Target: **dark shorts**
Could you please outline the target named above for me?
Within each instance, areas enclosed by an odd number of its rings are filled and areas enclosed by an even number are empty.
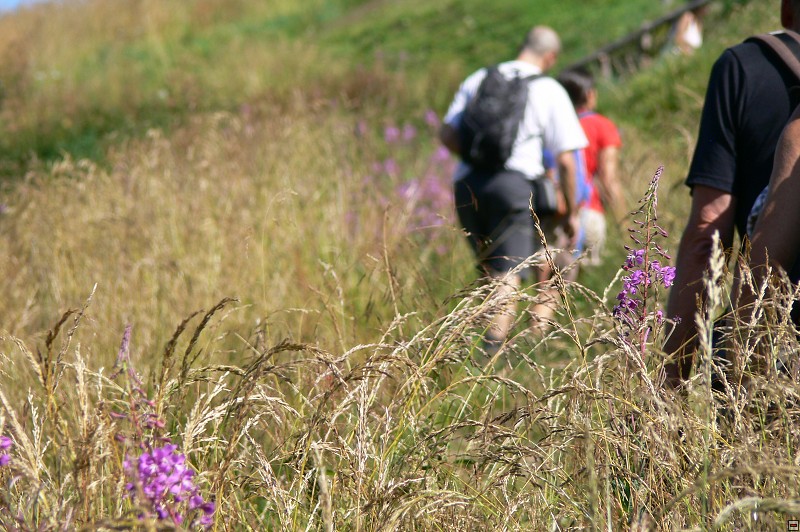
[[[502,273],[510,271],[541,248],[541,243],[536,233],[533,220],[529,210],[529,204],[532,191],[531,181],[519,172],[508,171],[492,174],[477,171],[473,171],[455,183],[455,199],[457,215],[481,267],[488,273]],[[528,278],[531,272],[527,270],[520,272],[521,277]]]

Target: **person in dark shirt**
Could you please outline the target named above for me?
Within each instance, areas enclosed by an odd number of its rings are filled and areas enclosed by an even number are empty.
[[[704,104],[697,144],[686,182],[692,188],[692,203],[689,218],[679,245],[675,283],[668,300],[667,316],[679,320],[665,346],[665,351],[675,357],[666,367],[666,384],[675,388],[691,374],[695,333],[694,316],[697,310],[697,297],[702,295],[702,277],[708,263],[712,246],[712,237],[717,231],[725,248],[733,247],[734,232],[744,236],[748,216],[755,200],[768,183],[772,171],[774,154],[779,137],[793,110],[789,88],[797,84],[790,70],[764,45],[754,42],[745,42],[726,50],[716,62],[712,70]],[[800,0],[781,0],[781,24],[788,30],[800,31]]]

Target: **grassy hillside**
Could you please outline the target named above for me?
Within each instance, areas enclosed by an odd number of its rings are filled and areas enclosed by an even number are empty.
[[[488,319],[505,305],[499,285],[478,285],[469,251],[453,217],[450,177],[454,162],[434,141],[439,118],[460,79],[477,65],[509,56],[530,23],[550,23],[563,34],[566,62],[666,8],[658,1],[493,2],[491,11],[471,0],[385,1],[89,0],[27,9],[0,19],[0,165],[5,179],[0,198],[0,528],[26,530],[187,528],[225,530],[383,530],[780,529],[798,512],[796,379],[755,377],[746,393],[733,383],[724,397],[710,395],[711,347],[703,343],[697,375],[679,395],[660,388],[663,289],[656,280],[638,300],[642,314],[626,322],[613,314],[632,219],[664,225],[671,236],[653,242],[672,252],[689,197],[680,185],[694,139],[707,71],[719,50],[750,32],[777,26],[776,6],[756,1],[711,15],[705,48],[693,57],[658,61],[647,71],[602,85],[601,105],[624,129],[622,173],[629,205],[640,211],[612,229],[603,266],[583,272],[579,283],[553,283],[559,294],[556,322],[536,329],[526,309],[541,301],[543,286],[533,285],[509,296],[520,305],[513,341],[501,356],[489,361],[479,343]],[[763,304],[775,321],[743,323],[731,340],[735,353],[753,356],[759,343],[796,353],[797,338],[781,319],[790,298]],[[725,307],[724,272],[718,260],[708,283],[714,297],[703,327]],[[659,181],[651,179],[659,163],[667,166]]]
[[[0,142],[6,163],[25,162],[32,155],[49,160],[59,157],[64,150],[77,157],[102,158],[106,147],[115,142],[106,137],[143,133],[149,126],[166,127],[198,111],[229,109],[268,91],[282,92],[305,83],[318,71],[319,53],[301,41],[289,41],[293,37],[310,33],[358,2],[343,0],[311,0],[301,3],[276,0],[266,3],[220,0],[200,0],[159,2],[143,0],[111,4],[103,1],[71,2],[54,5],[36,5],[0,18],[0,85],[2,89],[2,138]],[[296,60],[301,67],[288,68]]]
[[[19,13],[0,18],[0,82],[2,86],[2,144],[4,165],[12,171],[32,155],[52,161],[65,150],[76,157],[102,158],[106,147],[115,141],[107,137],[142,133],[149,127],[167,127],[198,111],[231,109],[254,98],[284,100],[297,91],[320,93],[333,98],[360,99],[383,71],[400,72],[417,86],[411,94],[399,94],[393,102],[402,113],[424,97],[437,108],[446,103],[456,79],[465,71],[485,62],[503,59],[514,53],[523,34],[532,23],[549,23],[564,33],[565,63],[638,25],[642,19],[662,13],[666,7],[646,0],[632,2],[576,1],[532,7],[518,0],[493,2],[492,16],[479,16],[480,2],[454,1],[388,3],[379,1],[329,0],[260,3],[222,0],[192,0],[188,2],[155,2],[145,0],[114,5],[99,1],[53,6],[33,6]],[[352,73],[352,66],[360,64],[365,72]]]
[[[342,20],[326,27],[323,32],[322,41],[336,47],[341,55],[371,61],[378,55],[394,59],[402,58],[405,63],[416,68],[456,61],[465,68],[474,69],[487,63],[505,60],[516,53],[525,33],[534,24],[550,25],[562,34],[564,46],[563,63],[570,63],[636,28],[644,21],[653,19],[669,10],[662,3],[645,0],[629,0],[625,2],[612,2],[605,0],[568,0],[556,3],[519,0],[504,0],[493,3],[491,13],[487,13],[486,4],[476,0],[412,0],[404,3],[370,2],[355,10]]]

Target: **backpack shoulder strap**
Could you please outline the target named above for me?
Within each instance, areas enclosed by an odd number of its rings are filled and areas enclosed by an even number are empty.
[[[541,74],[532,74],[523,78],[521,79],[526,82],[530,82],[540,78],[544,77],[544,74],[539,73]]]
[[[515,77],[520,80],[527,83],[546,76],[542,73],[532,74],[525,76],[521,76],[521,72],[517,69],[516,71]],[[492,68],[499,71],[499,64],[497,64],[486,68],[488,69]]]
[[[768,46],[794,74],[797,79],[798,83],[800,83],[800,49],[800,35],[792,31],[788,31],[770,34],[761,34],[749,38],[744,42],[761,42]]]

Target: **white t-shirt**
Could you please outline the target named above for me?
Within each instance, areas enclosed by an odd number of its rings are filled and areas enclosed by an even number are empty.
[[[555,154],[587,147],[588,143],[573,106],[564,88],[555,80],[549,77],[542,77],[529,82],[529,95],[528,104],[510,157],[505,166],[507,169],[520,171],[531,180],[544,174],[542,155],[543,146]],[[444,118],[444,122],[457,129],[466,106],[470,99],[474,97],[487,72],[485,68],[472,74],[461,84]],[[509,78],[516,75],[523,77],[542,73],[538,67],[526,62],[515,60],[499,64],[498,69],[505,76]],[[462,161],[455,170],[454,181],[464,177],[470,170],[469,166]]]
[[[685,43],[694,49],[699,49],[703,43],[702,33],[699,25],[695,17],[692,18],[686,28],[683,38]]]

